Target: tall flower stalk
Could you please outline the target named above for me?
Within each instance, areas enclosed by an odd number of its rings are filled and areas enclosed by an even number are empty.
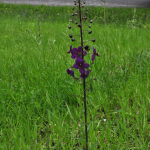
[[[71,20],[69,21],[78,25],[76,26],[70,26],[69,24],[68,28],[70,29],[73,27],[79,27],[80,29],[80,35],[74,35],[70,34],[69,37],[71,38],[72,42],[76,41],[81,45],[77,48],[72,48],[72,44],[70,47],[70,50],[66,53],[71,53],[71,58],[74,59],[75,59],[75,63],[71,68],[79,69],[80,74],[80,78],[75,77],[74,75],[74,71],[71,69],[67,69],[67,73],[75,79],[82,80],[83,82],[84,100],[84,109],[85,123],[85,127],[86,145],[86,150],[88,150],[88,139],[87,122],[87,114],[86,97],[86,91],[89,89],[86,89],[86,79],[91,71],[92,70],[87,70],[90,68],[90,64],[87,63],[85,63],[84,57],[86,56],[90,49],[88,45],[83,46],[85,45],[83,44],[89,41],[95,42],[95,39],[84,41],[83,40],[83,35],[84,31],[88,31],[88,34],[91,34],[92,32],[93,31],[83,30],[82,19],[87,20],[88,9],[85,8],[86,12],[86,14],[83,14],[81,9],[84,8],[83,3],[85,4],[87,2],[82,2],[79,0],[74,0],[75,5],[76,6],[72,8],[72,10],[75,10],[75,7],[78,7],[77,8],[76,12],[72,14],[72,17],[78,16],[79,20],[79,24],[78,21]],[[92,59],[91,57],[92,62],[91,64],[93,64],[95,59],[95,56],[99,56],[99,53],[97,53],[95,48],[93,46],[93,50]],[[73,37],[75,36],[80,36],[80,38],[81,42],[79,42]],[[90,29],[92,24],[93,20],[90,20],[91,25],[85,25],[83,26],[88,26]],[[83,49],[84,47],[85,51]],[[95,80],[94,78],[93,80]]]

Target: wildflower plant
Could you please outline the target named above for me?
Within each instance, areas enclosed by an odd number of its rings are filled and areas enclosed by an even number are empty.
[[[84,31],[88,31],[88,34],[91,34],[92,32],[93,31],[83,30],[83,26],[88,26],[88,28],[91,28],[91,24],[92,24],[93,20],[88,21],[91,23],[89,25],[83,25],[82,21],[85,20],[86,20],[87,23],[87,19],[88,9],[85,8],[83,4],[87,3],[86,2],[82,2],[79,0],[74,0],[75,5],[76,6],[71,9],[75,12],[70,15],[75,18],[70,20],[71,23],[75,23],[77,25],[75,26],[70,26],[69,24],[68,28],[70,29],[73,27],[81,28],[80,29],[80,35],[76,35],[70,34],[69,36],[74,43],[76,41],[81,45],[77,47],[79,48],[72,48],[72,44],[70,47],[70,50],[66,53],[70,53],[71,54],[71,58],[75,60],[75,62],[73,66],[69,69],[67,69],[67,73],[75,79],[81,80],[83,84],[84,98],[83,97],[84,103],[84,107],[85,125],[86,145],[86,150],[88,150],[88,139],[87,122],[87,114],[86,97],[86,91],[89,89],[86,89],[86,81],[85,83],[86,77],[87,79],[89,75],[92,70],[89,69],[92,64],[94,63],[95,57],[95,56],[99,56],[99,53],[97,53],[95,48],[93,46],[93,51],[91,59],[91,64],[85,62],[84,57],[88,56],[87,55],[87,51],[88,53],[90,50],[89,46],[84,44],[85,43],[89,41],[95,42],[95,39],[90,40],[86,41],[83,41],[83,35]],[[80,72],[80,78],[76,77],[75,76],[74,72],[72,69],[74,68]],[[73,37],[75,36],[79,36],[81,41],[82,42],[77,41],[77,39]],[[86,11],[86,13],[84,14],[80,11],[83,11],[80,9],[85,9]],[[79,19],[77,22],[76,19]],[[96,79],[91,79],[94,80]]]

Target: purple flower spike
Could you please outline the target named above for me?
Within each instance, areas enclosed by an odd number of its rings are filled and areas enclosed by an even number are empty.
[[[73,76],[74,78],[74,71],[71,69],[67,69],[67,73],[71,75],[69,76]]]
[[[84,62],[86,61],[80,58],[76,58],[75,62],[76,60],[76,63],[72,66],[76,69],[80,69],[79,70],[82,75],[85,71],[85,68],[89,68],[90,65],[87,63]]]
[[[94,63],[95,55],[99,56],[99,53],[96,53],[96,50],[93,46],[93,52],[92,59],[91,59]]]
[[[84,77],[84,74],[81,74],[80,76],[83,80],[84,78],[85,77],[85,80],[87,78],[90,72],[90,70],[89,70],[85,72],[85,75]]]

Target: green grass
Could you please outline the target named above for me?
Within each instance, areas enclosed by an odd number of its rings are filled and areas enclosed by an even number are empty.
[[[79,34],[78,27],[70,30],[68,28],[71,11],[71,7],[57,7],[39,6],[17,5],[0,4],[0,90],[0,149],[5,150],[21,150],[32,149],[30,150],[45,149],[76,150],[80,148],[83,149],[85,145],[84,123],[83,102],[81,98],[83,93],[82,85],[67,74],[66,70],[75,63],[73,59],[72,61],[70,54],[67,54],[71,44],[74,48],[80,46],[77,42],[72,43],[68,34]],[[89,82],[89,90],[87,95],[89,134],[89,149],[109,149],[114,150],[139,149],[146,150],[150,148],[150,50],[150,21],[150,9],[146,9],[140,8],[136,9],[136,17],[133,17],[135,9],[128,8],[106,8],[106,24],[103,23],[103,8],[99,7],[89,7],[90,18],[96,18],[92,25],[92,34],[90,35],[83,33],[84,40],[96,39],[95,43],[90,42],[86,43],[90,46],[92,52],[93,45],[100,54],[100,57],[96,57],[95,64],[91,67],[93,71],[86,80],[88,81],[96,77],[98,80]],[[91,55],[86,57],[86,62],[90,62]],[[75,75],[80,76],[76,69]],[[114,11],[114,20],[111,16]],[[101,17],[101,23],[98,17]]]

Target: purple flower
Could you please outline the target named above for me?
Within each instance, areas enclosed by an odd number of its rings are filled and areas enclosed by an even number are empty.
[[[82,75],[85,71],[85,68],[89,68],[90,65],[87,63],[84,62],[86,61],[80,58],[76,58],[75,62],[76,60],[76,63],[72,66],[76,69],[80,69],[79,70]]]
[[[70,51],[66,52],[69,53],[73,54],[72,55],[71,58],[73,59],[78,58],[82,58],[82,47],[80,45],[77,50],[77,48],[73,48],[73,50],[71,45],[70,47]],[[87,54],[87,52],[85,51],[83,51],[83,55],[86,56]]]
[[[71,69],[67,69],[67,73],[71,75],[69,76],[73,76],[74,78],[74,71]]]
[[[87,78],[90,72],[90,70],[89,70],[85,72],[85,74],[86,75],[82,74],[80,76],[83,80],[85,76],[85,80]]]
[[[77,50],[77,48],[73,48],[73,54],[75,58],[81,58],[82,60],[82,47],[80,45]],[[83,51],[83,55],[86,56],[87,54],[87,52],[85,51]],[[73,57],[73,59],[74,59],[74,58]]]
[[[91,59],[94,63],[95,55],[99,56],[99,53],[96,53],[96,50],[93,46],[93,52],[92,59]]]
[[[76,58],[80,57],[81,59],[82,57],[82,47],[80,45],[77,50],[77,47],[74,51],[76,54]],[[83,51],[83,55],[86,56],[87,54],[87,52],[85,51]]]

